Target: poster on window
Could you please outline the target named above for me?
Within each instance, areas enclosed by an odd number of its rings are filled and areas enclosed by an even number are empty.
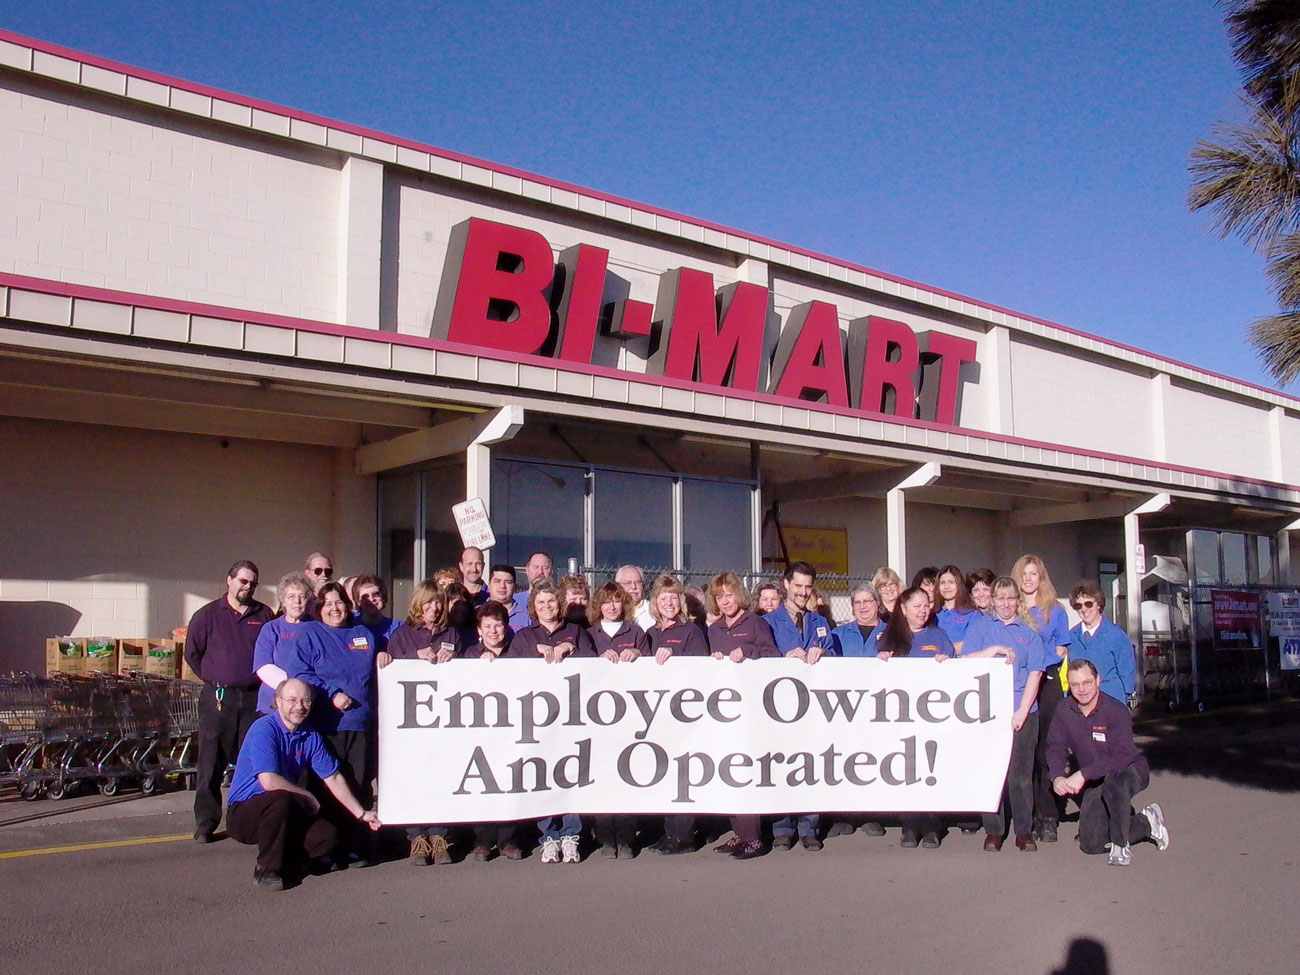
[[[1227,648],[1240,648],[1259,647],[1261,643],[1261,604],[1260,593],[1255,591],[1211,590],[1211,611],[1215,646]]]
[[[1282,670],[1300,670],[1300,592],[1269,592],[1268,597],[1268,611],[1269,633],[1279,641],[1280,665]]]

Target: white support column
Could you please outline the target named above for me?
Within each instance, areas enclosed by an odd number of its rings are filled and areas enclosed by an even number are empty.
[[[1167,430],[1167,421],[1170,390],[1170,376],[1165,373],[1157,373],[1151,378],[1150,387],[1151,458],[1160,461],[1168,461]]]
[[[1270,471],[1270,478],[1275,481],[1286,483],[1284,460],[1283,441],[1283,426],[1285,418],[1285,411],[1283,407],[1275,406],[1269,410],[1268,419]]]
[[[985,355],[981,358],[986,371],[980,385],[987,385],[987,394],[989,398],[989,413],[993,430],[1004,435],[1014,435],[1013,396],[1011,373],[1010,332],[1005,326],[993,326],[984,337]]]
[[[378,329],[380,324],[381,254],[384,167],[382,163],[351,155],[342,166],[339,184],[339,201],[337,283],[337,319],[339,323],[358,327]]]
[[[939,478],[943,470],[938,463],[925,463],[914,469],[886,492],[886,516],[888,565],[896,570],[902,578],[907,578],[906,525],[906,512],[905,491],[911,488],[927,486]]]
[[[1140,646],[1141,636],[1141,578],[1137,570],[1135,555],[1140,539],[1139,515],[1160,511],[1169,506],[1172,501],[1171,494],[1161,493],[1152,496],[1126,513],[1123,519],[1125,543],[1126,615],[1126,629],[1135,646]]]

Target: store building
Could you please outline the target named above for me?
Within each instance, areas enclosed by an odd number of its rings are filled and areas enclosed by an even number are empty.
[[[58,634],[162,636],[218,590],[232,560],[254,558],[268,583],[321,548],[346,572],[380,569],[401,594],[460,550],[449,506],[475,495],[488,501],[500,543],[492,559],[520,564],[537,547],[587,567],[631,561],[686,570],[771,570],[796,536],[820,545],[851,575],[949,562],[1004,570],[1025,550],[1042,554],[1062,590],[1079,577],[1124,578],[1128,593],[1146,587],[1138,554],[1175,556],[1206,581],[1272,587],[1291,581],[1289,532],[1300,523],[1300,400],[1126,346],[774,241],[385,135],[0,32],[0,450],[6,529],[0,556],[1,667],[35,666],[43,637]],[[1135,600],[1120,621],[1140,627]]]

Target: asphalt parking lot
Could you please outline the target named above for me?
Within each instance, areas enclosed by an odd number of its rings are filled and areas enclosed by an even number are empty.
[[[711,972],[907,972],[1152,973],[1291,972],[1299,943],[1289,906],[1300,876],[1300,840],[1288,826],[1300,787],[1300,703],[1285,703],[1143,722],[1139,729],[1155,773],[1144,799],[1163,803],[1173,838],[1168,852],[1136,846],[1132,868],[1116,868],[1076,850],[1072,824],[1037,854],[981,852],[981,838],[951,831],[938,851],[899,849],[897,829],[878,839],[860,833],[832,838],[820,854],[797,849],[741,863],[707,852],[665,859],[646,852],[631,862],[590,858],[578,866],[499,861],[416,868],[399,861],[312,879],[282,894],[259,891],[251,883],[253,851],[228,839],[203,847],[191,842],[190,793],[173,793],[106,804],[99,797],[37,802],[0,798],[0,898],[7,920],[0,938],[7,971],[18,972],[120,972],[164,966],[172,972],[256,971],[278,960],[316,972],[394,971],[588,973]]]

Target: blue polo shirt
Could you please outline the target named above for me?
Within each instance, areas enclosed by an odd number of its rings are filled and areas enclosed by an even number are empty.
[[[886,628],[885,622],[879,620],[869,634],[864,636],[860,625],[854,620],[836,627],[832,630],[833,654],[842,657],[874,657],[877,652],[877,641]]]
[[[999,619],[982,616],[968,626],[961,656],[965,657],[992,646],[1006,646],[1014,651],[1013,671],[1014,707],[1018,709],[1021,705],[1025,688],[1030,674],[1034,672],[1044,672],[1048,663],[1048,652],[1040,636],[1017,617],[1007,624]],[[1035,700],[1029,712],[1035,713],[1039,708]]]
[[[310,719],[314,727],[324,733],[340,731],[367,731],[373,726],[375,657],[374,642],[370,631],[363,626],[334,628],[320,622],[305,624],[298,641],[297,653],[288,676],[301,679],[320,691]],[[329,700],[340,690],[357,702],[358,706],[346,711],[338,711]]]
[[[914,658],[927,656],[932,657],[939,655],[955,656],[956,652],[949,637],[940,629],[934,626],[928,626],[913,635],[909,656]]]
[[[1097,670],[1101,691],[1123,704],[1127,702],[1127,696],[1136,692],[1136,668],[1134,648],[1126,633],[1109,619],[1103,617],[1095,634],[1089,635],[1084,632],[1082,622],[1070,630],[1069,655],[1071,660],[1087,659],[1093,663]]]
[[[374,646],[377,653],[386,651],[389,638],[402,624],[400,621],[383,616],[373,625],[363,623],[362,614],[358,612],[353,614],[353,625],[358,626],[364,626],[371,634],[374,639]]]
[[[514,594],[509,616],[509,627],[513,630],[517,631],[531,625],[533,621],[528,611],[529,590],[525,589]]]
[[[295,657],[298,637],[305,622],[291,623],[281,616],[275,618],[263,625],[258,633],[254,651],[253,666],[254,672],[268,664],[278,666],[288,674],[291,670],[291,663]],[[257,709],[265,715],[272,711],[275,688],[264,683],[258,689]]]
[[[796,626],[784,602],[777,609],[763,617],[771,628],[778,648],[783,655],[794,649],[807,650],[814,646],[819,647],[828,652],[833,652],[834,647],[829,620],[812,610],[805,611],[803,617],[803,632]]]
[[[1030,607],[1030,615],[1040,626],[1039,634],[1050,656],[1050,665],[1061,664],[1061,658],[1056,655],[1056,647],[1070,645],[1070,631],[1068,615],[1059,603],[1054,603],[1049,614],[1045,616],[1037,606]]]
[[[937,623],[955,644],[964,640],[965,634],[969,625],[982,615],[977,608],[959,609],[941,608],[937,614]]]
[[[228,796],[229,806],[267,792],[256,777],[263,772],[277,773],[296,786],[304,772],[309,768],[324,780],[338,771],[338,762],[329,751],[319,733],[304,726],[293,732],[286,728],[278,712],[273,711],[252,723],[240,748]]]

